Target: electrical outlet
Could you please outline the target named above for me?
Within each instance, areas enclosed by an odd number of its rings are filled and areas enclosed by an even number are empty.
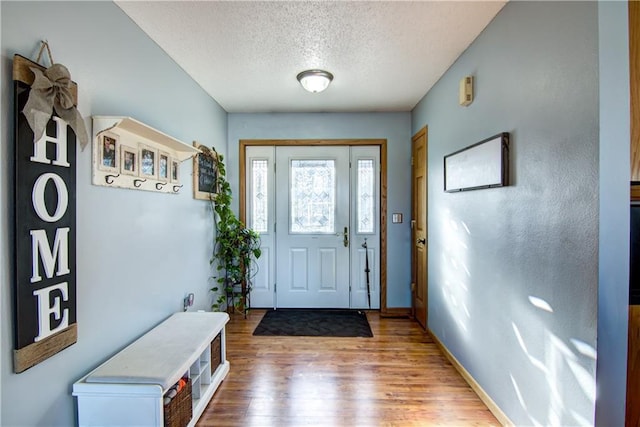
[[[194,301],[194,295],[193,293],[189,293],[188,295],[184,297],[183,302],[183,311],[187,311],[187,309],[193,305]]]

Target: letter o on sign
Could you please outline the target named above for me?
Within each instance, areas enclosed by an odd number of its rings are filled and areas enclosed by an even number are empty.
[[[40,219],[47,222],[55,222],[61,219],[64,215],[67,209],[68,203],[68,191],[65,183],[61,177],[53,173],[45,173],[38,177],[33,187],[32,196],[33,207]],[[51,216],[49,213],[45,205],[44,194],[47,184],[50,180],[54,183],[57,193],[57,202],[55,212]]]

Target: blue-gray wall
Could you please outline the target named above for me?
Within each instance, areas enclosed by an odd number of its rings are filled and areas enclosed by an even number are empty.
[[[228,164],[237,165],[239,140],[244,139],[387,139],[387,217],[391,218],[391,213],[402,213],[407,220],[400,224],[392,224],[389,220],[387,230],[387,307],[409,307],[411,303],[410,298],[410,236],[409,219],[411,215],[410,171],[411,141],[410,127],[411,115],[407,113],[373,113],[343,114],[311,113],[285,114],[228,114]],[[228,170],[228,175],[234,194],[238,192],[239,179],[237,167]]]
[[[82,115],[130,115],[188,143],[195,139],[228,154],[229,176],[237,193],[238,140],[257,138],[384,138],[388,139],[389,212],[401,212],[410,217],[409,137],[424,125],[429,125],[430,239],[430,327],[512,420],[520,425],[576,424],[623,425],[626,349],[626,283],[628,272],[628,75],[626,2],[577,3],[510,2],[410,114],[233,114],[227,115],[111,2],[8,2],[0,2],[1,37],[0,230],[1,426],[73,425],[75,413],[70,384],[171,313],[181,309],[180,301],[186,292],[196,292],[196,308],[207,308],[211,219],[205,203],[191,199],[191,165],[182,168],[181,176],[186,188],[177,196],[91,186],[90,150],[78,154],[78,343],[20,375],[12,374],[11,282],[13,101],[10,62],[15,52],[32,58],[42,37],[50,41],[55,59],[68,66],[80,87],[79,100]],[[511,187],[458,194],[442,193],[442,156],[500,131],[512,132]],[[408,307],[410,231],[407,224],[389,224],[388,307]],[[476,76],[476,101],[466,109],[457,105],[458,81],[469,73]],[[597,377],[598,399],[593,401]]]
[[[181,302],[186,292],[195,292],[195,309],[210,308],[209,259],[212,237],[212,222],[207,202],[192,199],[191,162],[184,162],[180,175],[184,187],[178,196],[130,190],[91,186],[91,148],[79,153],[77,172],[77,298],[78,343],[21,374],[12,374],[12,341],[11,264],[12,206],[9,201],[12,190],[12,164],[13,126],[2,127],[0,155],[1,186],[0,211],[1,332],[2,418],[0,424],[4,426],[70,426],[74,424],[75,406],[71,393],[71,384],[130,342],[171,314],[182,309]],[[11,2],[1,1],[2,44],[2,122],[10,125],[13,115],[11,68],[14,53],[33,58],[42,38],[48,39],[55,60],[66,65],[79,86],[79,109],[83,115],[120,115],[131,116],[189,144],[196,140],[226,152],[226,113],[112,2]]]
[[[597,372],[598,396],[596,406],[596,426],[623,426],[625,414],[628,319],[629,244],[629,222],[630,138],[628,12],[627,2],[604,2],[598,4],[599,40],[600,145],[599,150],[599,267],[597,348],[598,352]]]
[[[429,128],[429,327],[516,425],[590,425],[596,421],[596,353],[605,351],[597,336],[605,334],[612,347],[604,370],[598,361],[599,425],[623,425],[624,413],[624,381],[626,326],[626,277],[628,238],[628,139],[624,131],[613,132],[614,126],[628,126],[628,102],[614,98],[624,91],[624,43],[626,24],[619,15],[605,23],[619,28],[606,39],[606,48],[620,44],[608,67],[618,71],[600,89],[608,91],[611,83],[619,85],[608,99],[612,115],[627,113],[627,121],[614,119],[599,134],[599,23],[597,2],[510,2],[413,110],[412,121],[413,133],[426,124]],[[511,133],[510,166],[511,185],[507,187],[451,194],[443,192],[443,156],[502,131]],[[599,197],[615,187],[603,230],[616,229],[605,245],[599,239]],[[458,83],[465,75],[475,75],[475,101],[464,108],[457,104]],[[617,247],[613,263],[598,257],[598,251]],[[608,154],[604,165],[599,165],[599,152],[618,149],[620,154]],[[602,276],[604,272],[615,272],[603,290]],[[604,372],[615,374],[605,388]],[[600,178],[599,173],[613,173],[611,180]],[[626,7],[626,2],[611,7]],[[606,327],[599,328],[606,317]]]

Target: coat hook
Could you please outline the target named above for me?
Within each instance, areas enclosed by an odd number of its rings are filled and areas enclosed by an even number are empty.
[[[120,174],[114,175],[109,174],[105,176],[105,181],[107,184],[111,184],[115,181],[113,180],[121,175]]]
[[[155,186],[157,190],[161,190],[163,186],[164,186],[168,183],[166,182],[157,182]]]
[[[138,188],[140,187],[142,183],[147,181],[147,179],[134,179],[133,183],[134,185],[134,187]]]
[[[173,187],[173,191],[177,193],[179,190],[179,189],[183,187],[183,185],[174,185]]]

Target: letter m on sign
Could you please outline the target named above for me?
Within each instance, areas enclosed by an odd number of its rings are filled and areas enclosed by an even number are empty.
[[[29,67],[42,67],[16,54],[13,72],[15,95],[15,246],[14,260],[15,270],[14,297],[14,372],[19,373],[58,353],[77,341],[76,300],[76,135],[66,122],[56,116],[51,116],[45,134],[39,141],[34,141],[34,135],[22,111],[29,97],[34,76]],[[74,83],[73,92],[77,102],[77,88]]]

